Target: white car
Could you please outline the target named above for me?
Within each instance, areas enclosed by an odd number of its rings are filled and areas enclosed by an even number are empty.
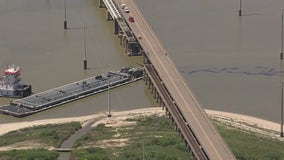
[[[130,12],[128,7],[126,6],[124,9],[125,13],[129,13]]]
[[[121,8],[123,9],[127,6],[124,4],[125,3],[121,4]]]

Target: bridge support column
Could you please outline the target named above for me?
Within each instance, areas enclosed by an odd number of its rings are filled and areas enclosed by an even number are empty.
[[[99,6],[99,8],[105,8],[106,7],[103,1],[104,0],[98,0]]]
[[[166,109],[165,108],[165,104],[166,103],[162,102],[162,110]]]
[[[177,124],[176,124],[173,122],[174,123],[174,129],[175,131],[178,131],[178,127],[177,127]],[[174,120],[173,120],[174,121]]]
[[[119,33],[120,44],[122,47],[123,44],[122,38],[123,40],[123,34],[121,33]]]
[[[156,103],[159,103],[160,99],[160,97],[158,93],[157,94],[157,99]]]
[[[127,39],[126,39],[125,43],[126,41],[125,46],[125,52],[128,53],[129,51],[129,43]]]
[[[123,34],[123,32],[119,25],[118,22],[117,23],[118,24],[118,28],[119,28],[118,30],[118,38],[121,38]],[[117,20],[116,20],[117,21]],[[121,45],[121,44],[120,44]]]
[[[175,122],[172,116],[171,117],[171,121],[174,126],[176,126]]]
[[[151,91],[152,95],[154,92],[154,87],[152,82],[151,84]]]
[[[167,116],[169,116],[169,113],[167,107],[165,107],[165,111]]]
[[[107,9],[106,11],[106,17],[107,21],[111,21],[112,19],[112,18],[109,11]]]
[[[116,21],[118,20],[114,20],[114,34],[118,34],[120,29],[119,26],[118,22]]]
[[[157,98],[156,103],[160,103],[158,104],[160,105],[161,98],[158,92],[157,93]]]
[[[155,88],[155,91],[156,103],[158,103],[159,96],[157,88]]]
[[[144,51],[143,53],[142,51],[143,63],[144,64],[146,64],[146,57],[144,56],[146,56]]]
[[[156,88],[153,86],[152,92],[153,90],[153,96],[155,100],[157,98],[156,93]]]
[[[126,45],[126,39],[125,34],[122,39],[122,46],[125,47]]]
[[[148,83],[149,81],[148,85],[148,89],[150,89],[151,82],[150,78],[149,80]]]
[[[180,130],[178,131],[181,138],[182,142],[186,142],[184,137]],[[186,145],[187,145],[187,144],[186,143]]]
[[[197,159],[194,155],[194,154],[190,148],[189,146],[189,150],[191,157],[192,160],[196,160]]]
[[[148,77],[144,72],[144,77],[145,85],[149,84],[148,83]]]
[[[145,85],[149,84],[148,83],[148,79],[149,78],[145,77]]]
[[[160,96],[159,106],[163,108],[163,102],[161,97]]]

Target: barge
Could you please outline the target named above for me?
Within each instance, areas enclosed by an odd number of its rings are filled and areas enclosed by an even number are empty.
[[[4,70],[4,74],[0,76],[0,97],[17,98],[22,98],[31,95],[32,92],[31,85],[28,85],[20,84],[21,78],[20,79],[21,70],[19,66],[14,65],[10,65]]]
[[[23,98],[14,100],[9,103],[11,104],[0,106],[0,113],[11,115],[17,117],[24,117],[36,113],[73,101],[98,93],[133,82],[139,80],[143,78],[143,69],[130,67],[125,67],[118,71],[108,72],[103,74],[92,77],[79,81],[49,90],[39,93]]]

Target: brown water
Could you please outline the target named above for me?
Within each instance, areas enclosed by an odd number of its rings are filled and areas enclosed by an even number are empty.
[[[64,1],[56,0],[1,0],[0,3],[0,64],[2,68],[11,63],[19,65],[22,69],[22,82],[28,84],[32,84],[33,90],[36,93],[102,73],[111,70],[117,70],[124,66],[139,66],[136,64],[142,62],[142,57],[128,57],[124,50],[119,44],[119,40],[113,33],[113,22],[109,22],[105,20],[105,9],[99,9],[97,1],[89,0],[66,0],[67,21],[69,29],[66,32],[63,27],[64,11]],[[102,93],[86,98],[43,112],[22,119],[0,114],[0,123],[50,118],[82,116],[107,111],[107,93]],[[111,89],[110,96],[111,100],[110,104],[111,110],[124,110],[148,107],[156,105],[151,96],[143,81],[140,81],[135,83],[112,90]],[[83,71],[84,43],[83,25],[86,29],[86,39],[88,66],[88,71]],[[0,98],[0,104],[7,104],[11,99],[4,99]]]
[[[280,96],[281,86],[279,74],[280,63],[279,56],[281,45],[281,8],[284,8],[284,0],[278,0],[269,1],[265,0],[256,0],[242,1],[242,7],[244,16],[238,17],[239,4],[239,0],[180,0],[176,1],[168,0],[136,0],[148,21],[177,65],[182,74],[193,89],[198,98],[205,108],[245,114],[254,116],[278,122],[280,122]]]
[[[243,1],[243,17],[238,16],[239,0],[180,0],[176,1],[170,0],[137,0],[138,5],[181,72],[205,108],[220,110],[250,115],[278,122],[280,118],[280,79],[279,75],[280,65],[279,55],[280,51],[281,10],[284,6],[284,0],[259,0]],[[64,11],[63,0],[0,0],[0,67],[11,63],[21,65],[23,72],[22,81],[32,85],[34,93],[42,91],[113,69],[114,70],[126,65],[135,65],[142,62],[141,57],[127,57],[113,32],[113,22],[105,21],[105,9],[99,9],[97,0],[67,0],[67,18],[70,29],[65,32],[63,28]],[[105,92],[43,112],[23,119],[19,119],[4,115],[0,115],[0,123],[48,118],[77,116],[93,114],[107,110],[107,96]],[[111,91],[111,103],[115,110],[122,110],[147,107],[156,105],[142,81],[137,83],[122,87]],[[84,54],[83,41],[83,25],[86,25],[87,56],[90,70],[83,71],[82,59]],[[0,103],[8,103],[8,99],[0,99]]]

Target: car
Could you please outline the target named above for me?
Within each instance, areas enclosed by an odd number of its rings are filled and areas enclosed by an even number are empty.
[[[125,3],[121,4],[121,8],[123,9],[127,6],[124,4]]]
[[[129,16],[129,21],[131,22],[135,22],[134,17],[133,16]]]
[[[128,7],[126,6],[124,9],[125,14],[126,13],[129,13],[130,12]]]

